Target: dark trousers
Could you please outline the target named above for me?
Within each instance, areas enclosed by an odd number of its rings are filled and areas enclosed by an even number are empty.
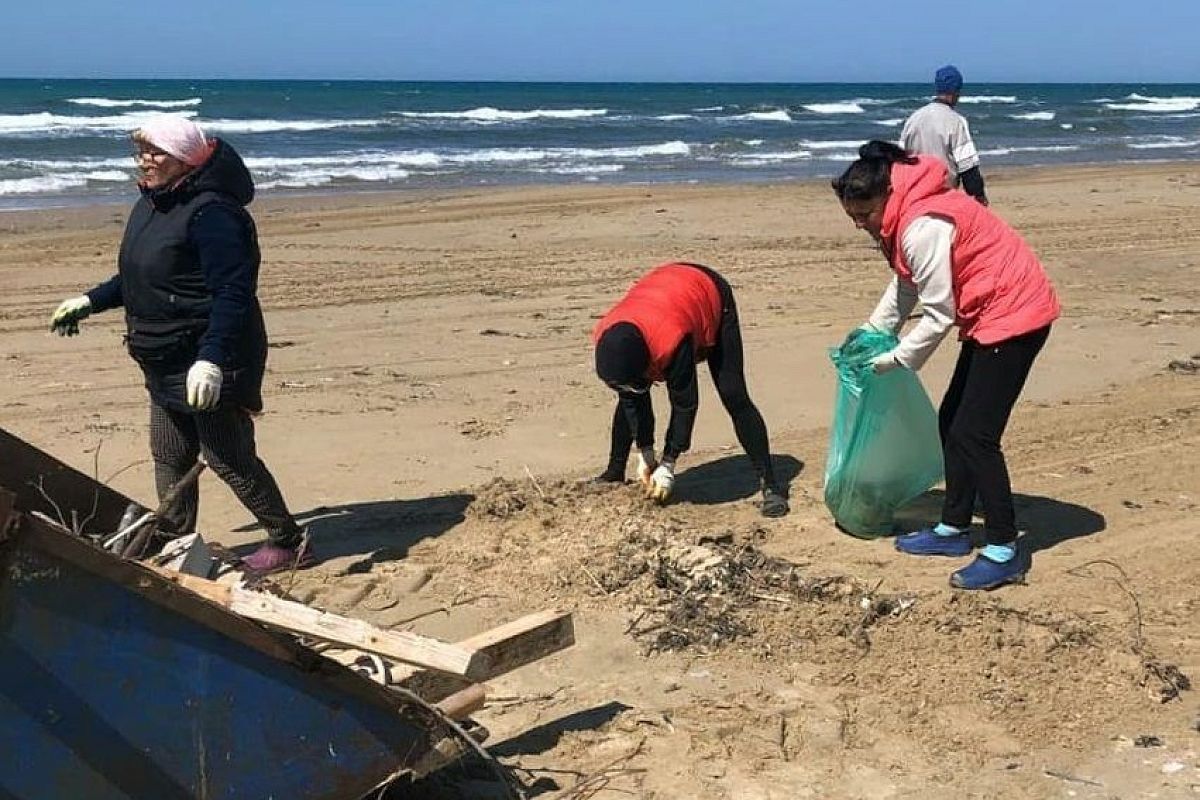
[[[730,286],[724,278],[709,268],[696,265],[713,279],[722,300],[722,316],[715,345],[706,356],[710,373],[720,399],[733,423],[737,439],[747,454],[763,486],[782,489],[776,485],[770,454],[768,431],[763,417],[749,396],[745,375],[743,346],[736,303]],[[612,426],[609,469],[623,472],[631,446],[636,438],[639,447],[652,445],[654,419],[649,392],[629,398],[638,404],[638,431],[632,431],[623,410],[620,396],[615,409]]]
[[[253,419],[241,408],[222,406],[212,412],[186,413],[165,408],[151,401],[150,440],[157,491],[160,501],[196,462],[202,453],[209,466],[231,489],[267,532],[271,542],[277,546],[291,547],[299,543],[302,532],[289,511],[274,478],[256,453]],[[179,534],[194,533],[198,511],[199,497],[198,484],[193,484],[182,495],[178,504],[168,515],[164,526]]]
[[[970,340],[964,341],[950,384],[939,410],[939,425],[944,451],[946,493],[942,515],[944,524],[960,527],[969,526],[976,495],[982,503],[985,521],[986,539],[989,544],[1011,544],[1017,534],[1010,479],[1001,446],[1001,440],[1013,408],[1024,386],[1032,364],[1048,338],[1049,326],[996,344],[984,346]]]

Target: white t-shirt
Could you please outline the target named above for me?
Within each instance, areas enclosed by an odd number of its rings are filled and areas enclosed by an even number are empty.
[[[952,181],[957,184],[958,176],[979,164],[979,157],[965,118],[945,103],[933,101],[913,113],[904,124],[901,135],[901,145],[910,152],[935,156],[947,166]]]
[[[913,277],[911,284],[894,276],[869,319],[870,324],[878,329],[898,334],[919,300],[922,306],[922,315],[918,324],[903,337],[893,352],[896,362],[913,371],[919,370],[932,354],[954,324],[956,317],[951,260],[951,252],[955,225],[942,217],[920,216],[907,226],[901,237],[901,246]]]

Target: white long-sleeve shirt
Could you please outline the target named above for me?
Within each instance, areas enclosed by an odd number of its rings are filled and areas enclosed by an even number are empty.
[[[894,359],[901,365],[915,371],[922,367],[952,327],[956,318],[951,261],[951,250],[955,228],[947,219],[931,216],[921,216],[911,222],[901,236],[901,246],[913,277],[912,283],[894,276],[868,320],[875,328],[898,334],[919,300],[922,306],[922,315],[919,322],[904,336],[893,352]]]

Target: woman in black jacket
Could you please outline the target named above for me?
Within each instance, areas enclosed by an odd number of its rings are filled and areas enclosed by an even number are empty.
[[[206,138],[199,126],[182,116],[161,115],[133,134],[141,194],[130,215],[120,249],[117,275],[81,296],[64,301],[52,316],[52,330],[74,336],[84,316],[122,306],[126,312],[128,352],[142,369],[151,400],[150,439],[159,499],[183,476],[201,455],[268,532],[269,541],[243,561],[250,570],[267,573],[312,563],[303,532],[290,513],[271,473],[256,454],[252,414],[262,410],[261,388],[267,353],[266,331],[256,292],[260,257],[255,225],[245,207],[255,194],[252,179],[240,156],[224,141]],[[193,483],[165,523],[181,535],[195,530],[199,492]]]

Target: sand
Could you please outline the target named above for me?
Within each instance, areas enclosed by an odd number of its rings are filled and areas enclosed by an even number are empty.
[[[1029,583],[982,596],[951,592],[945,579],[961,561],[902,558],[887,541],[859,541],[835,530],[820,497],[834,388],[825,351],[868,314],[889,275],[879,255],[842,214],[825,185],[534,188],[268,198],[254,204],[264,252],[261,292],[272,343],[258,443],[294,510],[308,521],[322,563],[289,586],[312,604],[452,639],[545,607],[576,611],[578,646],[496,682],[483,721],[498,755],[546,797],[608,767],[593,796],[674,798],[1189,797],[1200,791],[1200,702],[1191,690],[1163,703],[1177,673],[1200,680],[1200,523],[1200,377],[1185,367],[1199,357],[1200,165],[1018,169],[988,176],[993,207],[1024,234],[1046,263],[1066,308],[1014,414],[1006,442],[1020,525],[1037,551]],[[683,457],[675,504],[648,507],[631,487],[581,488],[574,482],[604,467],[612,397],[590,371],[589,327],[641,272],[667,259],[700,261],[725,274],[739,298],[751,392],[766,418],[780,469],[791,478],[793,512],[779,521],[758,516],[748,467],[705,374],[693,451]],[[148,502],[147,403],[136,368],[122,351],[119,313],[88,319],[81,337],[65,341],[45,331],[55,304],[111,275],[127,208],[95,208],[0,214],[0,425]],[[715,539],[792,562],[821,592],[764,591],[730,611],[745,628],[740,638],[655,653],[644,623],[674,600],[649,574],[663,548]],[[225,487],[205,476],[200,524],[209,537],[240,546],[261,535]],[[444,796],[500,797],[484,773],[467,769],[440,783]],[[958,348],[948,340],[920,376],[937,401]],[[915,520],[936,511],[936,493],[907,513]],[[1142,735],[1159,736],[1162,747],[1135,747]],[[656,390],[661,432],[667,404]],[[886,597],[880,615],[863,609]]]

